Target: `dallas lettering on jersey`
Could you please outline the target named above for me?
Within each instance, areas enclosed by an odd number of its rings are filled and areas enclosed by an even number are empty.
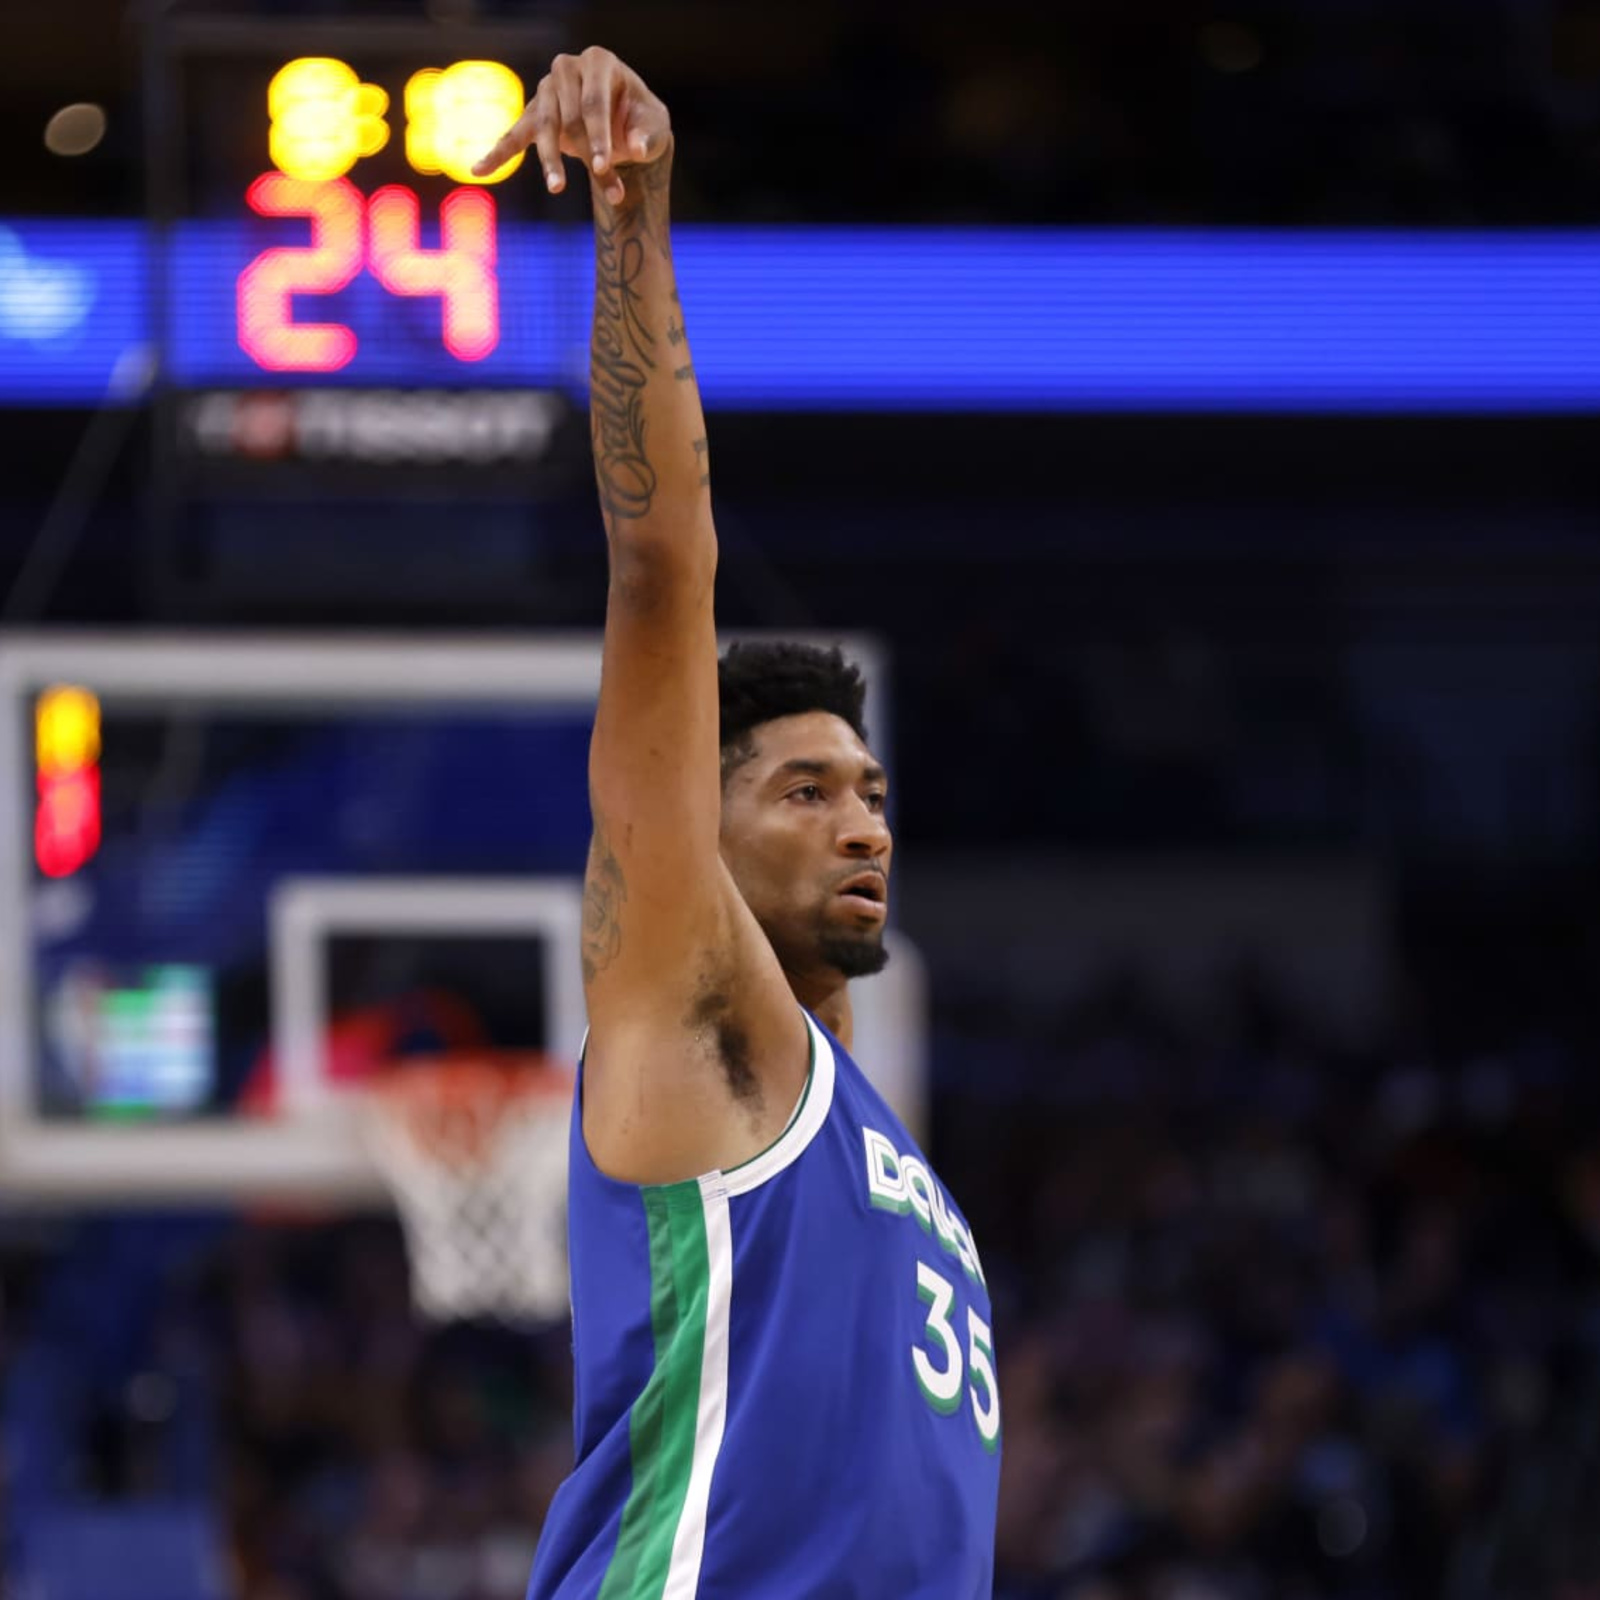
[[[863,1126],[870,1205],[900,1215],[913,1215],[924,1231],[937,1239],[943,1250],[956,1257],[971,1280],[986,1285],[972,1234],[953,1212],[948,1197],[925,1163],[914,1155],[897,1152],[892,1141],[874,1129]]]

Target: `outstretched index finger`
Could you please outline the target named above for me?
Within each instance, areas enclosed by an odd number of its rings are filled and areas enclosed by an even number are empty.
[[[471,170],[475,176],[487,176],[527,149],[535,138],[535,120],[539,99],[537,94],[514,124],[503,133],[490,150],[474,162]]]

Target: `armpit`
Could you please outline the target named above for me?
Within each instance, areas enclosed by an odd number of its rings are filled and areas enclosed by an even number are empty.
[[[685,1019],[688,1030],[720,1062],[730,1093],[735,1100],[746,1103],[752,1110],[759,1108],[762,1097],[761,1083],[753,1067],[751,1042],[748,1027],[736,1016],[730,992],[724,983],[712,982],[703,986],[692,1002]]]

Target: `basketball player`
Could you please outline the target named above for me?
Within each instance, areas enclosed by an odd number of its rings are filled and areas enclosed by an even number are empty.
[[[719,665],[712,612],[716,557],[705,426],[675,281],[667,207],[674,144],[667,109],[613,53],[558,56],[525,113],[477,167],[484,174],[530,146],[552,193],[564,188],[566,157],[590,174],[597,273],[591,357],[591,433],[610,562],[602,679],[589,763],[594,833],[586,872],[583,962],[590,1026],[571,1138],[570,1216],[577,1461],[549,1511],[529,1587],[530,1600],[712,1596],[719,1600],[986,1600],[990,1596],[1000,1425],[988,1296],[970,1230],[909,1136],[851,1059],[850,980],[881,969],[891,848],[884,772],[868,747],[860,676],[835,653],[790,645],[733,648]]]

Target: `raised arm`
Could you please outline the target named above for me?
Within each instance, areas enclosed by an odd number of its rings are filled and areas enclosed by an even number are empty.
[[[673,141],[668,111],[634,72],[607,50],[557,57],[523,117],[478,167],[485,172],[532,144],[552,193],[565,186],[564,156],[580,160],[590,175],[594,207],[596,278],[591,350],[591,434],[610,563],[601,688],[589,760],[594,832],[586,875],[583,962],[591,1025],[584,1124],[597,1154],[626,1175],[654,1180],[686,1176],[748,1153],[741,1127],[761,1100],[759,1082],[730,1096],[739,1079],[727,1051],[789,1065],[805,1051],[805,1029],[775,958],[721,864],[718,847],[721,793],[713,590],[716,562],[705,424],[677,293],[668,225]]]

